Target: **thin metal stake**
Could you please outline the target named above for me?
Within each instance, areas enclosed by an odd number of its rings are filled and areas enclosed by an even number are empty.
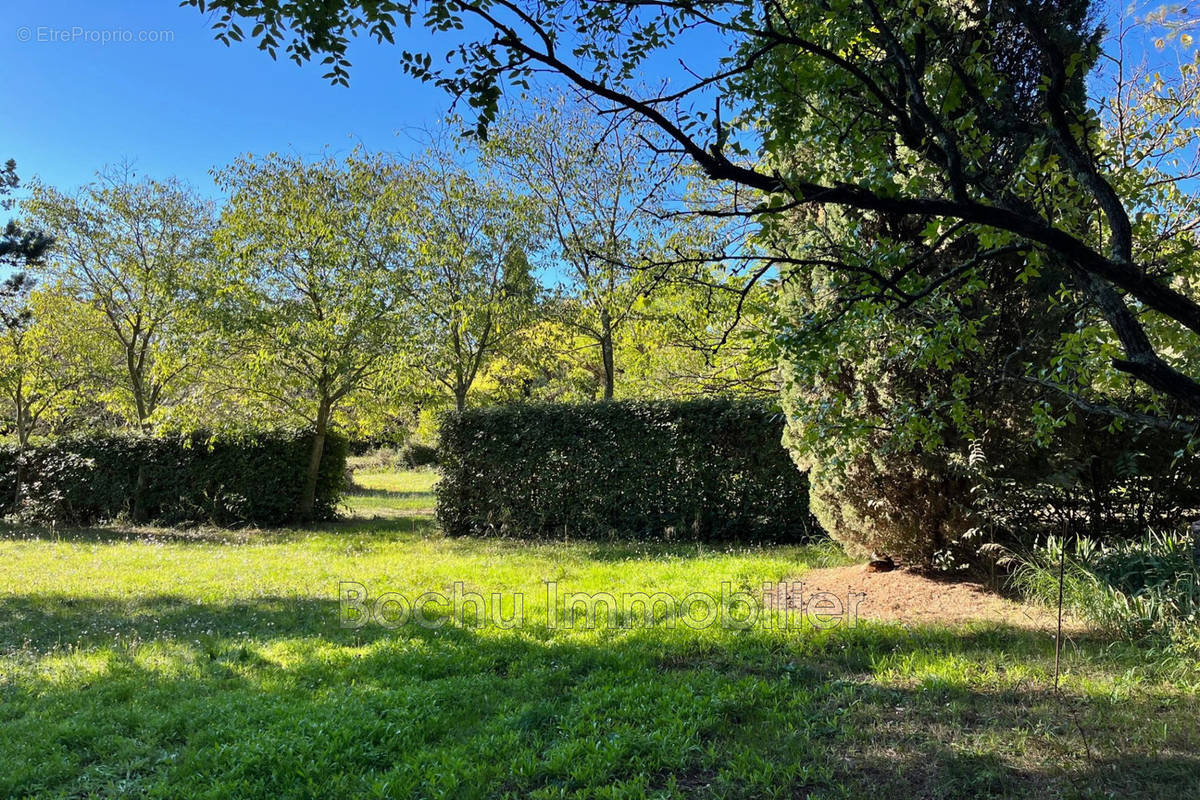
[[[1062,640],[1064,590],[1066,537],[1064,529],[1064,535],[1060,543],[1060,553],[1059,574],[1058,578],[1059,586],[1057,610],[1057,631],[1055,643],[1054,686],[1055,692],[1059,690],[1060,660]]]

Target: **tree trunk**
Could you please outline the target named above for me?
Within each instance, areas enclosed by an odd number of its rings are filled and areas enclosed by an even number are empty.
[[[602,309],[600,314],[601,330],[600,345],[603,365],[604,379],[604,400],[612,400],[614,395],[615,381],[615,366],[613,332],[610,315],[606,309]]]
[[[30,434],[26,423],[25,406],[23,399],[23,386],[19,384],[15,398],[16,412],[16,422],[18,442],[18,451],[15,466],[14,480],[15,484],[13,511],[19,513],[23,491],[24,465],[25,454]]]
[[[300,514],[305,519],[311,518],[315,507],[315,496],[320,473],[320,469],[330,413],[330,403],[324,399],[320,402],[315,423],[313,440],[306,479],[300,503]]]
[[[460,383],[460,384],[455,387],[455,396],[456,410],[461,412],[461,411],[465,410],[468,389]]]
[[[146,516],[145,509],[145,496],[148,485],[148,477],[145,463],[143,461],[138,467],[132,501],[131,516],[134,522],[140,523],[145,521]]]
[[[126,346],[126,357],[127,369],[130,380],[130,388],[134,403],[138,426],[143,432],[148,431],[149,427],[147,421],[149,414],[146,401],[146,394],[142,371],[138,366],[132,346]]]

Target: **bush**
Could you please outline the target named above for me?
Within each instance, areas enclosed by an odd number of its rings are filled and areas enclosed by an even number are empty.
[[[717,399],[685,402],[612,402],[578,405],[524,405],[451,412],[442,424],[439,456],[443,476],[437,487],[439,521],[448,535],[569,536],[588,538],[630,536],[694,539],[801,541],[820,533],[809,511],[805,476],[794,467],[781,443],[782,419],[754,401]]]
[[[212,437],[203,433],[155,437],[132,434],[65,439],[19,453],[13,446],[0,449],[0,512],[38,521],[84,524],[124,517],[139,521],[274,525],[300,521],[298,509],[311,448],[311,432],[270,432]],[[313,517],[323,519],[333,517],[343,489],[347,445],[343,437],[329,434],[326,439]],[[21,484],[21,502],[16,499],[18,471]]]
[[[1024,279],[1013,280],[1026,266],[1024,254],[983,261],[945,295],[926,295],[918,289],[924,278],[898,293],[912,292],[913,302],[846,302],[848,296],[872,297],[884,288],[860,284],[862,271],[851,269],[844,284],[818,260],[802,260],[783,271],[777,329],[783,385],[781,404],[789,420],[786,441],[799,467],[809,475],[812,508],[821,525],[852,554],[884,553],[917,567],[951,571],[989,567],[985,543],[1025,549],[1068,526],[1103,542],[1127,539],[1149,529],[1161,529],[1200,511],[1200,458],[1183,433],[1138,426],[1101,413],[1085,413],[1070,400],[1071,382],[1083,396],[1120,397],[1133,408],[1141,402],[1102,358],[1082,367],[1076,337],[1083,335],[1077,306],[1052,300],[1072,277],[1047,264],[1032,295]],[[886,274],[899,267],[887,260],[899,243],[906,254],[927,248],[909,221],[871,215],[840,218],[833,214],[811,231],[797,230],[797,241],[824,253],[822,240],[842,243],[830,253]],[[951,271],[979,254],[979,242],[965,236],[905,268]]]
[[[400,448],[384,448],[373,450],[363,454],[353,455],[348,459],[348,465],[352,471],[398,471],[418,469],[437,465],[438,452],[436,446],[420,443],[411,442]]]
[[[351,454],[347,460],[347,466],[353,472],[363,471],[365,472],[392,471],[404,469],[399,450],[392,448],[382,448],[369,451],[363,454]]]
[[[863,454],[831,475],[821,461],[813,464],[809,473],[811,506],[820,525],[853,557],[866,557],[875,553],[888,555],[908,564],[931,565],[936,555],[954,548],[975,524],[969,508],[970,483],[953,475],[934,459],[908,454]]]

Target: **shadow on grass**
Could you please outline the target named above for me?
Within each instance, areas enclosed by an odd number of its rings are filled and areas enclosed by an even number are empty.
[[[351,516],[299,526],[294,525],[265,528],[259,527],[230,528],[210,525],[175,526],[138,525],[123,523],[88,526],[57,526],[4,522],[0,522],[0,541],[17,541],[26,540],[95,543],[154,542],[181,544],[226,544],[275,543],[299,540],[317,533],[341,533],[361,535],[378,534],[385,542],[401,538],[439,535],[437,525],[431,514],[409,509],[404,515],[368,517]]]
[[[428,513],[410,513],[400,515],[367,517],[363,516],[348,516],[340,519],[312,525],[304,530],[308,533],[315,532],[376,537],[383,541],[400,541],[415,538],[428,538],[441,536],[436,520]]]
[[[402,491],[361,487],[357,486],[345,493],[344,498],[360,497],[365,498],[383,498],[401,502],[419,500],[427,500],[429,509],[433,507],[436,501],[434,493],[429,491]]]
[[[1148,685],[1126,697],[1080,692],[1058,696],[1045,685],[1051,655],[1042,636],[1016,628],[910,630],[878,625],[818,634],[725,634],[646,628],[577,637],[537,628],[515,630],[340,628],[335,600],[265,597],[227,605],[204,605],[165,595],[126,601],[80,597],[14,596],[0,601],[0,644],[18,666],[0,678],[0,795],[223,794],[249,797],[352,796],[374,793],[395,797],[589,794],[603,786],[695,797],[836,794],[854,797],[941,797],[1186,796],[1200,775],[1194,697],[1178,699],[1167,685]],[[1137,665],[1138,652],[1088,640],[1075,655],[1108,659],[1111,672]],[[880,680],[880,671],[911,657],[929,661],[909,679]],[[1037,667],[1038,680],[997,681],[995,666]],[[80,667],[38,668],[43,656],[93,653]],[[161,651],[140,658],[141,644],[152,641]],[[988,677],[962,673],[963,665],[978,665]]]
[[[187,543],[244,543],[255,538],[269,539],[273,537],[279,538],[294,533],[292,529],[230,528],[205,525],[167,527],[163,526],[116,523],[89,526],[49,525],[22,523],[0,522],[0,540],[7,541],[27,540],[102,543],[140,541],[153,541]]]
[[[231,528],[203,525],[173,527],[119,523],[90,526],[53,526],[0,522],[0,541],[49,541],[105,544],[134,542],[184,544],[222,544],[281,543],[301,540],[314,534],[324,534],[369,537],[382,542],[395,542],[423,538],[438,538],[450,551],[475,552],[482,543],[493,550],[519,552],[537,546],[570,547],[577,556],[591,561],[613,563],[668,559],[692,559],[732,553],[755,554],[770,550],[801,560],[814,567],[851,563],[829,539],[800,543],[743,543],[716,541],[682,541],[670,542],[639,540],[635,537],[604,539],[573,538],[569,539],[486,536],[445,537],[442,533],[432,511],[427,509],[396,509],[394,513],[376,513],[387,509],[352,509],[337,519],[314,523],[266,528],[255,527]]]
[[[761,553],[765,550],[779,551],[784,548],[798,550],[802,548],[806,557],[811,556],[822,563],[852,563],[843,555],[835,556],[832,551],[835,547],[829,539],[780,542],[690,541],[668,542],[616,538],[606,541],[573,540],[586,549],[586,554],[589,559],[600,562],[614,562],[669,558],[696,558],[733,553]]]

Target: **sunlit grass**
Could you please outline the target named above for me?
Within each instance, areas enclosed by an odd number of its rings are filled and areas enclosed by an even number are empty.
[[[1184,797],[1200,774],[1196,667],[1130,646],[1084,639],[1067,647],[1062,697],[1052,691],[1053,649],[1049,634],[992,626],[908,630],[883,624],[828,631],[644,625],[569,630],[547,624],[546,582],[568,592],[720,592],[722,583],[748,590],[842,559],[826,546],[748,548],[628,543],[525,543],[443,538],[427,515],[344,522],[307,529],[182,538],[139,531],[7,532],[0,552],[0,797],[645,797]],[[338,583],[360,582],[370,594],[471,591],[524,597],[526,622],[516,627],[338,627]],[[387,492],[429,491],[429,474],[397,477]]]
[[[399,472],[379,470],[375,471],[354,471],[354,486],[344,499],[344,504],[351,515],[359,517],[377,517],[384,518],[409,515],[415,512],[432,513],[435,504],[434,487],[439,477],[438,473],[432,470]]]

